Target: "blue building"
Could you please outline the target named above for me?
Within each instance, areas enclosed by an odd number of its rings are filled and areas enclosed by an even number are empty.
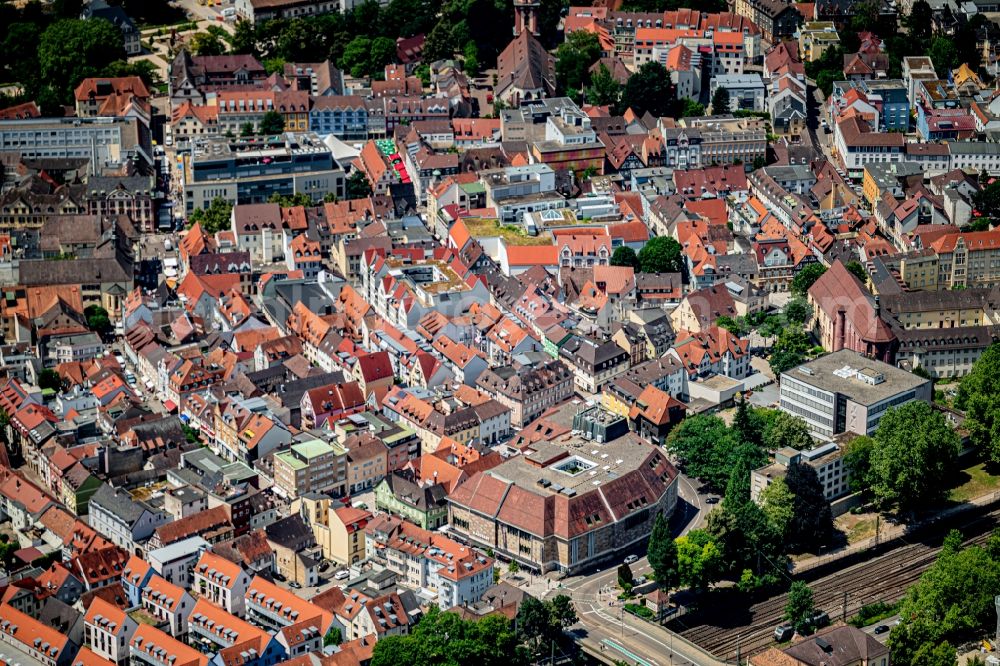
[[[868,80],[858,82],[860,89],[864,91],[870,103],[877,107],[881,106],[880,123],[879,131],[895,131],[908,132],[910,127],[910,102],[906,85],[902,80],[892,79],[883,79],[881,80]]]
[[[323,97],[315,97],[309,115],[309,127],[311,131],[321,135],[333,134],[341,139],[350,140],[364,140],[368,138],[368,110],[363,98],[355,96],[327,96]]]

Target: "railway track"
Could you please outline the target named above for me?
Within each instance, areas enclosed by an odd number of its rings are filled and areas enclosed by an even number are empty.
[[[965,544],[980,544],[986,540],[991,530],[997,526],[1000,510],[976,518],[962,525],[938,526],[921,536],[872,559],[860,561],[833,573],[809,577],[808,573],[800,578],[810,583],[816,607],[828,613],[832,622],[851,617],[864,605],[879,601],[890,603],[900,600],[907,590],[936,559],[945,531],[942,527],[960,527],[968,537]],[[707,600],[711,605],[673,620],[667,627],[723,660],[734,660],[739,655],[745,658],[774,644],[773,630],[781,621],[787,596],[783,594],[753,604],[749,609],[741,606],[735,597],[728,603],[724,592],[721,598]]]

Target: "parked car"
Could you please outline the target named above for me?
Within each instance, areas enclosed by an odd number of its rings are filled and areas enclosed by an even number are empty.
[[[709,497],[705,500],[707,505],[708,504],[716,504],[720,501],[718,497]]]
[[[884,624],[874,627],[873,633],[877,635],[885,633],[890,631],[890,627]]]
[[[301,589],[301,585],[296,581],[292,581],[289,585],[291,588],[296,589]]]
[[[633,554],[628,556],[624,559],[624,563],[626,564],[630,564],[634,563],[638,561],[638,556]]]
[[[349,576],[349,572],[346,570],[338,570],[334,576],[335,580],[346,580]]]

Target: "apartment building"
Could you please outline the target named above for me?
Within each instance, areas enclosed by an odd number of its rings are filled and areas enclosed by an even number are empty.
[[[419,528],[398,517],[380,514],[370,521],[365,529],[367,557],[394,572],[405,585],[414,589],[426,589],[437,593],[437,603],[442,610],[464,605],[479,599],[493,583],[493,559],[440,534]]]
[[[194,600],[188,592],[178,586],[168,582],[158,574],[153,574],[147,582],[141,593],[141,606],[160,622],[166,623],[172,636],[183,637],[188,631],[187,621],[194,604]]]
[[[250,577],[242,567],[209,551],[204,551],[194,566],[192,590],[197,592],[199,599],[207,599],[236,617],[244,617],[246,613],[245,604],[245,595],[250,583]]]
[[[18,152],[22,159],[69,159],[82,158],[90,161],[88,173],[95,176],[118,171],[134,160],[152,168],[153,161],[152,157],[151,138],[148,128],[136,118],[99,117],[75,118],[34,118],[10,120],[0,120],[0,152]]]
[[[550,407],[560,403],[572,396],[574,389],[573,372],[560,360],[549,358],[540,362],[520,364],[515,360],[515,364],[486,369],[479,377],[476,383],[477,387],[511,410],[511,426],[518,429],[522,428]]]
[[[365,528],[372,515],[367,511],[343,505],[341,501],[325,495],[309,494],[299,498],[299,514],[312,529],[315,540],[322,550],[324,558],[345,565],[351,565],[365,558]]]
[[[141,624],[136,631],[129,645],[130,663],[134,666],[208,666],[209,657],[192,647],[151,625]]]
[[[285,628],[302,623],[305,628],[313,628],[322,638],[330,628],[333,618],[329,612],[315,605],[259,576],[255,576],[251,582],[245,597],[248,621],[265,629],[279,631]]]
[[[828,440],[844,431],[869,436],[876,431],[880,419],[887,409],[916,400],[931,401],[933,390],[931,382],[894,366],[865,357],[851,350],[842,349],[781,374],[780,381],[780,409],[805,420],[814,436]]]
[[[84,641],[94,653],[103,658],[124,666],[129,662],[129,644],[138,626],[135,620],[118,607],[110,603],[101,597],[94,597],[87,610],[84,620]]]
[[[344,495],[346,490],[345,485],[347,477],[347,450],[342,446],[315,438],[307,438],[302,441],[295,442],[286,450],[275,453],[273,459],[275,489],[290,500],[310,493],[330,493],[336,495]]]

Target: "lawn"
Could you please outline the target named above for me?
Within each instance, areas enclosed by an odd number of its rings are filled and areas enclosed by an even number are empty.
[[[987,468],[986,463],[980,463],[962,470],[958,475],[957,484],[950,490],[949,499],[955,502],[965,502],[993,491],[1000,490],[1000,476],[994,468]]]
[[[472,237],[477,238],[500,237],[509,245],[533,246],[538,245],[552,245],[552,239],[550,235],[529,236],[523,230],[512,225],[500,225],[496,219],[486,218],[464,218],[463,221]]]
[[[853,544],[874,537],[876,532],[876,513],[867,513],[857,514],[847,513],[835,519],[834,524],[835,528],[843,533],[846,537],[848,544]]]

